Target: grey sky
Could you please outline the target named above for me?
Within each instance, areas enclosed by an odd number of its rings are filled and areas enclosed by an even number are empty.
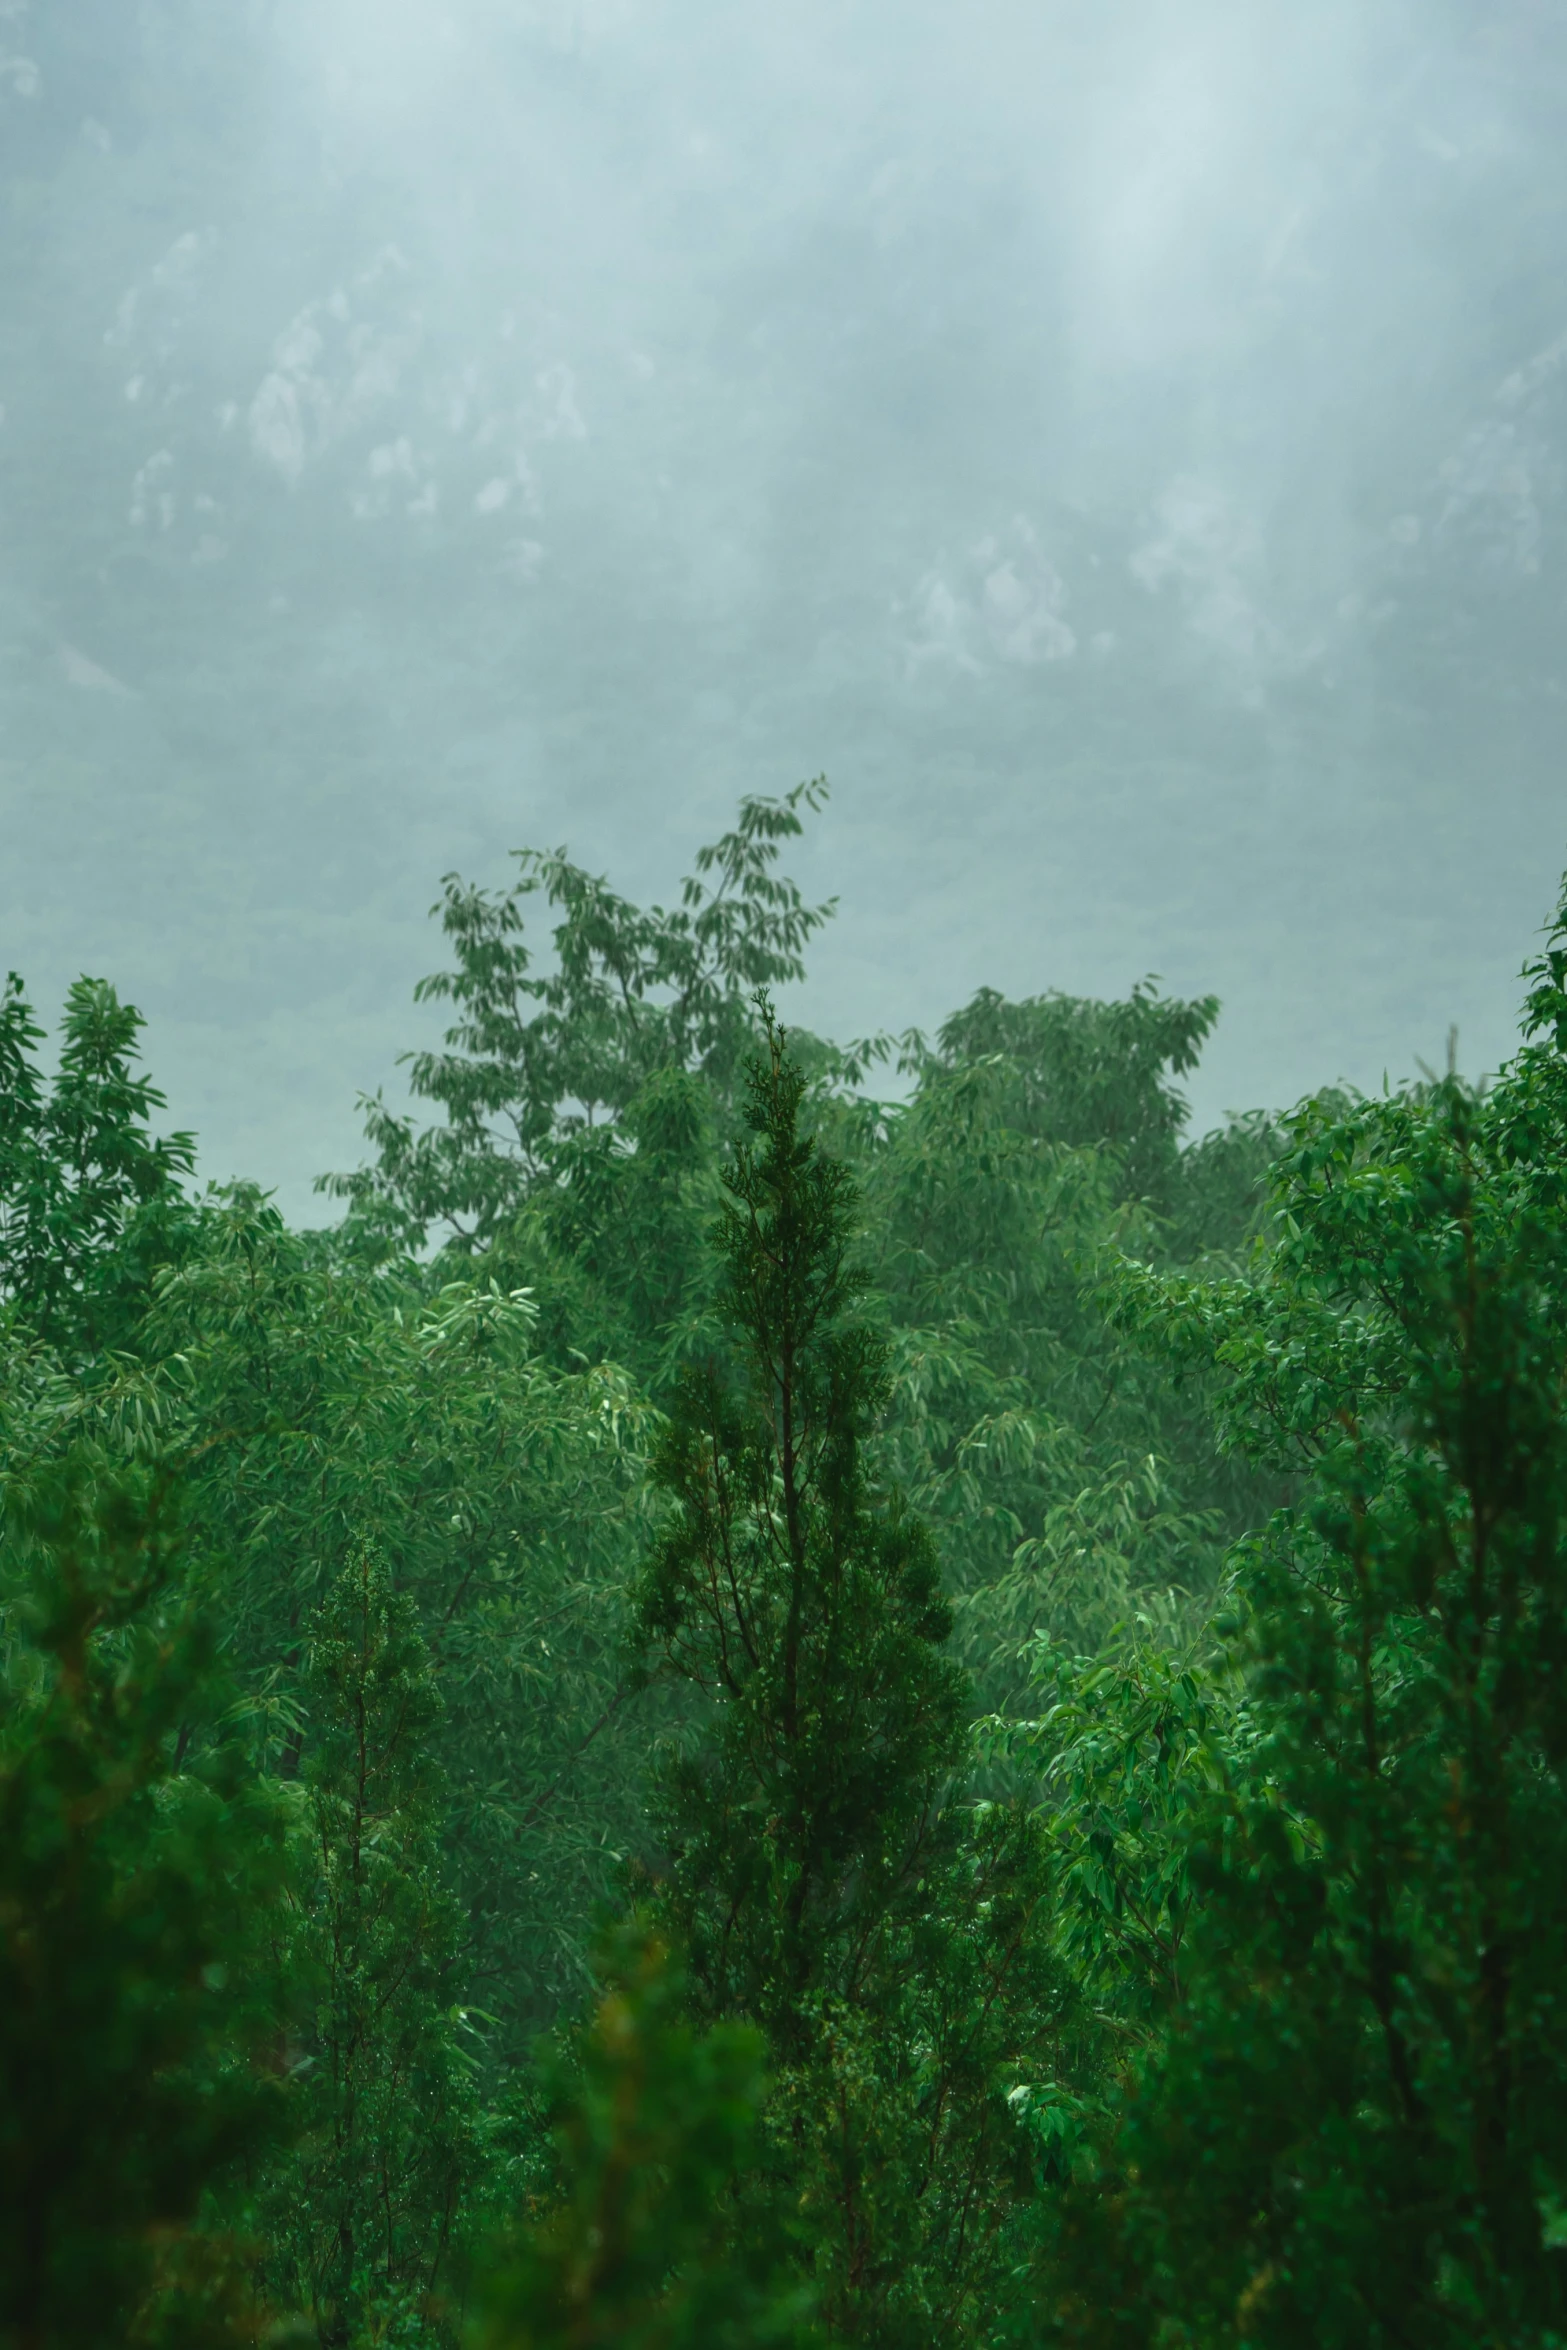
[[[76,970],[103,971],[150,1014],[149,1058],[214,1174],[254,1173],[305,1213],[310,1174],[358,1155],[353,1100],[432,1026],[408,998],[439,950],[424,913],[446,868],[500,881],[509,846],[564,842],[634,895],[666,895],[740,794],[827,770],[835,795],[798,868],[843,905],[797,1008],[837,1034],[937,1020],[978,985],[1118,992],[1147,970],[1227,1006],[1195,1097],[1199,1118],[1437,1057],[1455,1020],[1471,1067],[1507,1049],[1525,955],[1567,859],[1560,666],[1567,397],[1567,13],[1557,0],[1237,1],[836,0],[777,9],[691,0],[0,0],[0,947],[49,1017]]]

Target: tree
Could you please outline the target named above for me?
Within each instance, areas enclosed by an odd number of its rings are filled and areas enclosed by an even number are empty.
[[[307,2004],[293,2063],[302,2136],[298,2155],[271,2181],[272,2261],[289,2299],[309,2312],[324,2345],[345,2345],[401,2313],[422,2337],[440,2338],[438,2291],[452,2280],[461,2241],[461,2197],[475,2160],[454,1979],[459,1915],[441,1879],[439,1787],[428,1743],[440,1703],[409,1598],[396,1594],[382,1559],[362,1545],[335,1581],[311,1626],[308,1688],[314,1741],[304,1766],[308,1858],[301,1861],[303,1914],[294,1957]]]
[[[1030,1645],[1042,1629],[1074,1649],[1093,1649],[1139,1612],[1179,1645],[1201,1623],[1219,1579],[1228,1542],[1280,1497],[1277,1480],[1214,1456],[1207,1373],[1142,1349],[1106,1310],[1116,1269],[1128,1253],[1160,1263],[1239,1262],[1260,1216],[1270,1138],[1253,1121],[1181,1147],[1186,1110],[1174,1079],[1190,1067],[1215,1014],[1214,1002],[1167,1000],[1142,987],[1122,1004],[1053,996],[1013,1004],[987,990],[943,1027],[935,1050],[912,1043],[913,1098],[872,1118],[853,1108],[838,1120],[864,1183],[868,1252],[891,1343],[892,1393],[881,1440],[887,1468],[939,1530],[949,1583],[958,1602],[958,1644],[989,1706],[1026,1705]]]
[[[668,1703],[634,1694],[625,1647],[629,1590],[646,1522],[640,1482],[649,1439],[648,1410],[624,1375],[610,1366],[561,1372],[539,1357],[533,1300],[472,1279],[429,1283],[404,1263],[372,1270],[286,1228],[273,1207],[247,1187],[208,1202],[185,1260],[163,1277],[143,1338],[149,1366],[102,1398],[117,1427],[139,1410],[181,1470],[193,1527],[227,1566],[211,1605],[265,1736],[268,1768],[296,1773],[313,1703],[306,1682],[309,1621],[363,1540],[394,1562],[398,1592],[413,1604],[442,1694],[426,1734],[445,1781],[447,1859],[464,1915],[461,1997],[495,2015],[494,2063],[522,2062],[534,2035],[579,1996],[594,1917],[640,1827],[642,1772]]]
[[[374,1098],[364,1106],[376,1165],[323,1182],[351,1204],[351,1221],[373,1246],[378,1234],[417,1249],[433,1229],[460,1251],[486,1251],[511,1227],[524,1203],[595,1163],[593,1131],[655,1116],[645,1091],[674,1073],[694,1073],[723,1100],[733,1092],[750,1034],[751,992],[803,976],[802,948],[833,907],[808,907],[793,884],[773,872],[782,842],[802,833],[800,809],[817,810],[827,790],[820,778],[778,799],[744,798],[735,828],[698,854],[677,910],[637,908],[558,852],[519,851],[519,880],[499,894],[447,875],[438,911],[458,965],[421,982],[415,998],[452,1002],[459,1013],[441,1051],[411,1055],[411,1090],[444,1111],[444,1123],[421,1129]],[[563,915],[553,932],[554,968],[537,974],[524,933],[524,904],[538,891]]]
[[[194,1139],[184,1131],[154,1140],[148,1122],[165,1097],[132,1067],[143,1018],[104,981],[80,978],[67,993],[59,1071],[48,1085],[36,1065],[35,1048],[44,1038],[13,972],[0,999],[0,1299],[12,1300],[38,1335],[80,1363],[107,1347],[126,1344],[147,1301],[152,1271],[176,1248],[182,1181],[194,1164]]]
[[[1188,1851],[1198,1898],[1167,2033],[1130,2079],[1098,2186],[1071,2203],[1056,2338],[1369,2349],[1371,2345],[1556,2344],[1567,2326],[1561,2250],[1567,2195],[1567,2033],[1559,1991],[1567,1961],[1567,1419],[1566,902],[1546,957],[1533,967],[1527,1045],[1484,1095],[1451,1077],[1377,1102],[1322,1101],[1300,1114],[1278,1176],[1279,1246],[1249,1282],[1133,1285],[1176,1348],[1204,1351],[1230,1373],[1226,1417],[1234,1441],[1309,1466],[1307,1493],[1239,1557],[1233,1634],[1251,1721]]]
[[[1109,1150],[1116,1162],[1121,1195],[1167,1209],[1173,1204],[1182,1176],[1180,1139],[1188,1111],[1176,1081],[1193,1071],[1220,1009],[1212,995],[1192,1001],[1161,997],[1152,980],[1142,982],[1122,1001],[1103,1002],[1055,993],[1015,1002],[985,988],[941,1026],[932,1066],[954,1070],[986,1060],[1006,1074],[1006,1124],[1015,1132],[1065,1147]]]
[[[747,2211],[744,2228],[735,2225],[736,2186],[754,2166],[766,2087],[762,2037],[755,2027],[731,2022],[692,2029],[682,1971],[657,1935],[633,1918],[601,1953],[602,1987],[592,2018],[569,2055],[558,2057],[550,2086],[559,2177],[557,2195],[517,2235],[489,2278],[480,2341],[490,2350],[754,2350],[813,2342],[809,2290],[790,2266],[779,2216]]]
[[[0,1761],[0,2336],[7,2350],[94,2350],[107,2341],[225,2339],[222,2246],[198,2241],[206,2191],[282,2126],[282,2087],[262,2060],[272,1992],[258,1916],[278,1896],[284,1847],[277,1807],[220,1729],[226,1692],[214,1669],[211,1635],[183,1598],[172,1497],[155,1478],[100,1482],[78,1461],[56,1471],[25,1516],[9,1506],[3,1535],[7,1663]]]
[[[816,2275],[830,2338],[922,2341],[973,2318],[977,2296],[992,2285],[1024,2153],[1005,2095],[1052,2024],[1052,1987],[1039,1959],[1042,1857],[1027,1825],[995,1811],[972,1822],[950,1798],[949,1780],[966,1755],[966,1680],[941,1651],[951,1624],[932,1540],[895,1494],[875,1495],[862,1464],[862,1445],[885,1398],[885,1348],[857,1304],[864,1282],[852,1263],[854,1193],[846,1170],[800,1129],[805,1082],[764,1004],[765,1054],[749,1075],[749,1141],[736,1154],[719,1235],[731,1353],[689,1374],[654,1470],[671,1512],[644,1579],[640,1615],[650,1654],[703,1695],[707,1722],[667,1773],[654,1814],[666,1855],[655,1907],[688,1949],[696,2012],[760,2025],[778,2078],[768,2117],[772,2193],[782,2177],[816,2235]]]

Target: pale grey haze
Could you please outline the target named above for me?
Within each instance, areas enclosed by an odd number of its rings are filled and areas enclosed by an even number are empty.
[[[1119,993],[1146,971],[1226,1004],[1194,1097],[1198,1120],[1440,1058],[1451,1022],[1471,1069],[1508,1048],[1518,979],[1567,857],[1562,681],[1567,553],[1567,8],[1558,0],[829,0],[0,0],[0,951],[49,1018],[77,971],[106,974],[149,1015],[148,1058],[213,1176],[252,1174],[311,1216],[310,1177],[360,1155],[355,1100],[435,1025],[409,998],[440,949],[426,912],[445,869],[502,882],[509,847],[563,843],[633,896],[665,897],[739,797],[826,770],[835,794],[797,863],[805,885],[842,903],[794,1009],[832,1034],[936,1022],[978,986]]]

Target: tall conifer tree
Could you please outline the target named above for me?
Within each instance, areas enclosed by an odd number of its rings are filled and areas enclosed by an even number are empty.
[[[943,1651],[950,1622],[932,1539],[897,1496],[873,1491],[861,1449],[885,1398],[884,1348],[860,1300],[851,1180],[804,1129],[805,1082],[764,1005],[764,1052],[750,1072],[748,1141],[737,1152],[719,1232],[732,1353],[689,1377],[656,1470],[672,1511],[644,1581],[641,1618],[649,1648],[709,1701],[704,1728],[665,1777],[657,1813],[668,1857],[658,1905],[688,1948],[697,2005],[709,2018],[745,2017],[765,2032],[775,2070],[767,2166],[810,2236],[825,2320],[833,2339],[925,2342],[964,2314],[1003,2237],[1021,2149],[1002,2091],[1015,2082],[1022,2039],[1049,2029],[1050,1999],[1034,1923],[1040,1904],[1039,1855],[1027,1829],[998,1813],[977,1819],[952,1803],[949,1785],[966,1752],[967,1682]]]

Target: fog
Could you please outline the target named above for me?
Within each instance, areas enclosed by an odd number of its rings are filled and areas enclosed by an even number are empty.
[[[311,1215],[310,1177],[359,1156],[355,1100],[434,1027],[409,997],[441,951],[426,911],[447,868],[499,883],[512,846],[565,844],[632,896],[665,897],[740,796],[826,771],[834,791],[796,866],[841,908],[789,1010],[836,1035],[936,1022],[978,986],[1118,993],[1147,971],[1226,1006],[1193,1098],[1197,1120],[1442,1058],[1450,1023],[1472,1071],[1507,1050],[1527,954],[1567,858],[1560,667],[1567,406],[1567,9],[1556,0],[1182,0],[831,0],[780,9],[673,0],[0,0],[0,951],[49,1018],[78,970],[106,974],[149,1015],[148,1057],[211,1175],[250,1174]]]

